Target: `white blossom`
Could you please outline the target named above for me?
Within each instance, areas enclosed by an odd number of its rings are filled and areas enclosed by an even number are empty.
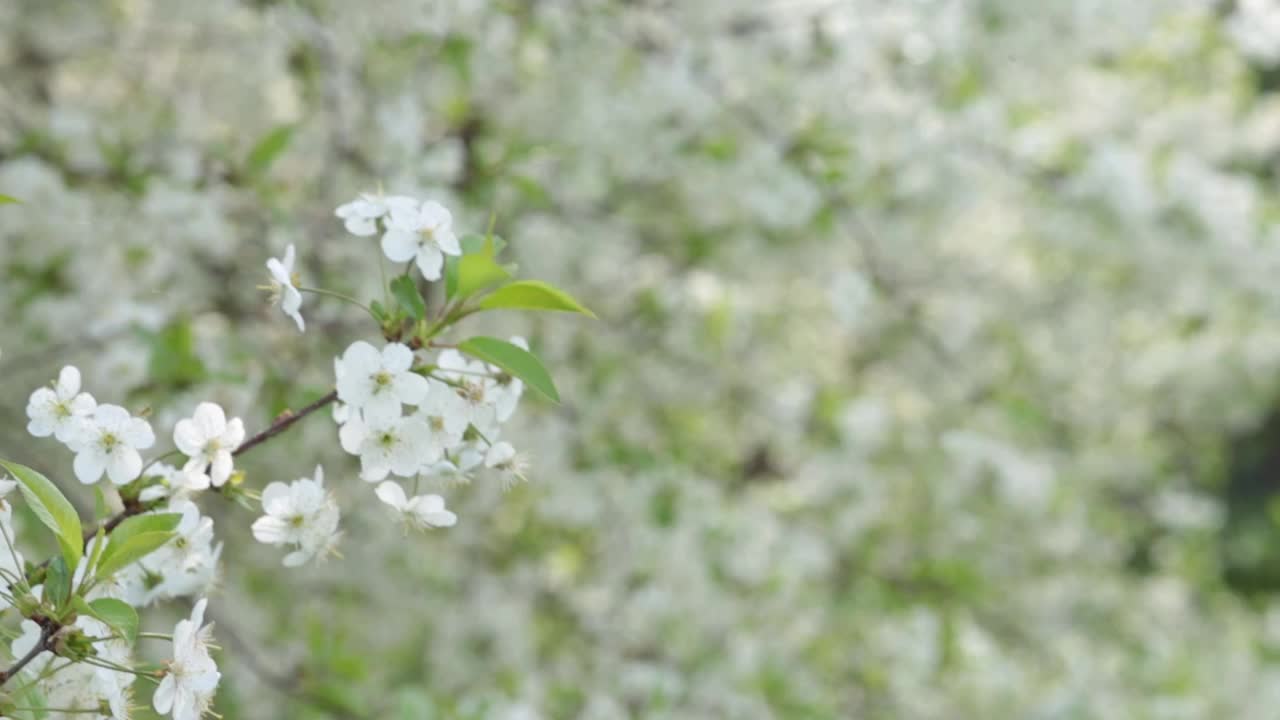
[[[300,292],[295,285],[294,267],[295,263],[295,245],[289,244],[282,259],[270,258],[265,262],[271,276],[271,282],[270,287],[274,296],[279,300],[283,312],[294,320],[300,332],[305,332],[305,322],[300,312],[302,297]]]
[[[441,351],[437,359],[438,368],[436,374],[452,383],[451,387],[456,395],[463,400],[467,408],[467,421],[489,440],[495,440],[500,430],[498,415],[499,386],[488,365],[479,361],[468,360],[462,353],[452,349]]]
[[[95,410],[96,400],[86,392],[80,392],[81,377],[78,369],[72,365],[63,367],[52,388],[40,387],[31,394],[26,411],[30,421],[27,427],[30,434],[37,437],[46,437],[52,434],[61,442],[66,443],[74,436],[80,422]]]
[[[404,477],[412,477],[425,464],[440,458],[430,427],[423,419],[413,416],[403,416],[398,408],[390,409],[383,406],[369,407],[361,413],[353,414],[339,432],[341,446],[349,453],[359,456],[361,463],[361,477],[368,482],[382,481],[389,473]]]
[[[36,683],[46,707],[70,709],[106,708],[99,714],[48,712],[50,720],[74,720],[87,717],[126,720],[130,718],[129,707],[135,675],[91,664],[59,662],[51,652],[38,654],[24,669],[23,674],[28,678],[44,677]],[[82,614],[65,632],[75,629],[90,638],[102,638],[93,644],[99,658],[127,668],[133,661],[130,644],[117,636],[106,624]],[[10,648],[15,657],[22,657],[37,645],[43,635],[40,626],[33,621],[24,619],[20,627],[21,633],[13,642]],[[56,661],[61,667],[47,676],[43,675]]]
[[[91,417],[79,427],[69,444],[75,452],[74,470],[77,477],[83,484],[92,484],[100,479],[104,471],[113,484],[122,485],[134,480],[142,469],[142,460],[138,451],[149,448],[154,444],[155,438],[150,424],[143,419],[130,416],[124,408],[109,403],[97,407]]]
[[[188,476],[191,487],[198,489],[209,486],[220,487],[227,481],[233,469],[233,451],[244,441],[245,431],[241,418],[233,418],[228,421],[222,408],[215,403],[203,402],[197,406],[192,418],[184,418],[176,423],[173,435],[174,443],[181,452],[189,457],[183,469]]]
[[[461,396],[445,383],[433,378],[428,380],[430,389],[415,415],[426,423],[430,431],[430,439],[431,449],[425,454],[430,458],[429,463],[433,464],[447,452],[455,448],[461,443],[470,420],[470,406]]]
[[[336,217],[343,219],[346,230],[354,235],[364,237],[371,236],[377,233],[377,220],[384,217],[395,207],[412,208],[418,201],[406,196],[385,196],[381,194],[361,193],[357,199],[339,206],[335,211]]]
[[[399,411],[401,403],[416,405],[422,402],[430,388],[426,378],[410,370],[414,359],[412,350],[400,343],[388,343],[380,352],[367,342],[357,340],[348,347],[341,358],[335,361],[336,386],[339,400],[352,408],[387,413],[392,410]]]
[[[376,496],[399,513],[406,524],[412,527],[423,529],[438,527],[450,527],[456,524],[457,516],[446,509],[444,500],[441,496],[434,494],[419,495],[408,499],[404,490],[399,483],[392,481],[385,481],[376,488]]]
[[[190,618],[179,621],[173,630],[173,657],[168,663],[165,675],[156,689],[153,698],[153,706],[158,713],[167,714],[171,712],[174,720],[199,720],[209,709],[221,675],[210,653],[212,624],[202,626],[207,600],[203,598],[195,603]]]
[[[418,206],[399,206],[391,208],[387,225],[381,244],[386,257],[394,262],[415,261],[424,278],[431,281],[440,279],[445,255],[461,255],[459,242],[452,229],[452,216],[448,209],[434,201],[427,201]]]
[[[272,482],[263,490],[262,505],[265,515],[253,522],[252,531],[255,539],[266,544],[291,546],[296,549],[285,556],[283,564],[289,567],[299,566],[309,560],[332,553],[340,536],[338,529],[340,514],[336,503],[323,484],[323,469],[318,465],[313,479],[302,478],[291,483]]]

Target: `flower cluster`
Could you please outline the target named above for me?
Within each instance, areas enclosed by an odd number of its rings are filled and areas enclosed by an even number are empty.
[[[128,668],[133,661],[131,644],[119,638],[105,623],[88,616],[81,616],[71,625],[63,628],[53,640],[66,648],[70,646],[93,647],[95,663],[60,663],[53,653],[40,653],[23,671],[26,681],[48,678],[40,682],[47,705],[52,708],[77,709],[98,709],[99,713],[91,717],[112,720],[127,720],[131,715],[130,710],[135,674],[116,670],[112,666]],[[23,620],[20,627],[21,634],[11,643],[10,648],[15,657],[21,657],[32,651],[45,637],[45,630],[33,620]],[[57,713],[67,719],[86,717],[80,714]]]
[[[386,257],[393,262],[414,262],[426,280],[440,280],[445,256],[459,256],[461,252],[459,241],[452,228],[452,213],[441,204],[431,200],[421,201],[405,196],[384,196],[365,193],[355,200],[338,207],[335,214],[342,219],[347,230],[357,236],[371,236],[377,233],[379,222],[382,227],[381,248]]]
[[[155,510],[151,514],[171,513],[181,517],[174,529],[175,537],[143,559],[126,566],[99,585],[96,592],[103,596],[116,597],[136,607],[145,607],[160,601],[199,595],[207,591],[216,582],[224,543],[215,540],[213,519],[200,513],[198,506],[189,500],[173,497],[166,505]]]
[[[340,514],[339,509],[331,494],[324,487],[323,467],[317,466],[313,478],[301,478],[291,483],[273,482],[264,489],[261,500],[265,515],[257,519],[252,526],[253,535],[260,542],[271,545],[285,545],[295,548],[282,559],[285,566],[296,567],[314,558],[321,558],[334,552],[340,536],[338,529]]]
[[[31,435],[55,438],[74,453],[73,472],[84,485],[110,479],[100,502],[111,498],[124,509],[95,533],[85,533],[58,488],[31,469],[0,461],[18,480],[0,486],[0,498],[19,483],[39,509],[37,514],[58,539],[61,554],[34,570],[18,553],[7,504],[0,505],[0,534],[9,548],[0,570],[9,590],[0,599],[23,612],[22,634],[10,649],[18,659],[11,674],[25,671],[58,711],[126,718],[133,678],[130,636],[137,632],[137,610],[162,601],[204,595],[217,578],[223,545],[215,539],[213,519],[202,514],[196,500],[218,494],[248,502],[254,497],[234,463],[236,456],[277,434],[298,418],[288,412],[255,438],[247,438],[244,423],[213,402],[202,402],[172,425],[173,449],[144,463],[142,453],[157,442],[150,421],[115,404],[100,404],[81,388],[80,370],[68,365],[50,386],[33,391],[26,407]],[[394,308],[360,306],[376,320],[385,343],[352,342],[334,362],[334,392],[307,407],[305,414],[333,401],[341,448],[359,458],[361,479],[377,485],[374,496],[393,510],[406,529],[453,527],[458,520],[441,495],[416,492],[418,479],[468,479],[481,468],[501,473],[509,481],[524,478],[525,460],[500,435],[503,424],[513,416],[525,388],[521,373],[534,373],[546,395],[556,398],[554,387],[524,339],[478,338],[456,344],[442,342],[439,336],[469,314],[501,307],[585,310],[561,290],[535,283],[538,300],[528,300],[529,287],[515,285],[505,301],[480,300],[511,273],[495,262],[492,236],[466,267],[448,266],[457,275],[445,290],[449,300],[430,317],[411,271],[427,282],[442,280],[449,259],[464,255],[449,211],[437,202],[366,194],[336,210],[352,234],[370,237],[381,229],[380,252],[406,268],[388,289],[397,298]],[[312,477],[266,484],[259,497],[263,514],[252,523],[251,534],[260,543],[287,548],[282,564],[293,568],[337,553],[341,510],[318,465]],[[154,708],[179,720],[197,720],[208,712],[220,675],[209,654],[209,628],[203,625],[205,599],[173,631],[173,654],[153,695]],[[297,286],[295,246],[289,245],[283,258],[267,261],[273,298],[302,332],[301,292],[308,291],[356,302],[335,292]],[[53,678],[56,657],[68,658],[75,669]],[[413,497],[390,476],[415,480]],[[180,465],[161,462],[172,455],[186,456]]]
[[[464,478],[482,465],[523,480],[524,465],[509,443],[498,441],[502,423],[513,415],[523,391],[523,383],[489,364],[469,361],[454,349],[441,350],[433,362],[400,343],[389,343],[380,350],[365,341],[356,341],[334,362],[338,400],[343,404],[335,410],[342,449],[360,459],[362,479],[372,483],[383,481],[390,475],[402,478]],[[425,507],[435,508],[439,498],[433,495],[415,497],[407,501],[384,484],[379,487],[379,497],[399,511],[412,515]],[[449,523],[413,521],[417,526],[441,526]],[[512,345],[528,347],[522,338],[512,338]]]

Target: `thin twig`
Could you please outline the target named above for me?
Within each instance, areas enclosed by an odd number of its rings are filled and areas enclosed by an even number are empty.
[[[336,401],[337,395],[336,389],[296,412],[287,411],[279,416],[269,427],[244,441],[232,452],[232,456],[238,456],[286,430],[293,424],[304,417]]]
[[[52,634],[49,625],[46,625],[42,628],[39,640],[26,655],[19,659],[10,667],[6,670],[0,672],[0,685],[2,685],[18,673],[37,656],[41,653],[47,650],[47,643]]]

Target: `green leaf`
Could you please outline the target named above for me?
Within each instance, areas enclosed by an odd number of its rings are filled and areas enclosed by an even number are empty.
[[[276,127],[260,139],[249,152],[245,162],[245,171],[252,176],[259,176],[266,172],[274,161],[288,146],[292,139],[295,127],[287,124]]]
[[[459,343],[458,349],[471,356],[498,367],[504,371],[524,381],[527,385],[554,402],[559,403],[560,399],[551,377],[539,359],[531,353],[511,343],[492,337],[477,336]]]
[[[109,513],[107,507],[105,498],[100,484],[93,485],[94,495],[94,516],[95,521],[99,521],[107,517]]]
[[[484,309],[499,309],[503,308],[570,312],[582,314],[592,318],[597,316],[567,293],[551,284],[534,280],[512,282],[497,289],[480,301],[479,306]]]
[[[48,602],[55,608],[61,608],[70,596],[71,586],[71,574],[63,557],[57,556],[48,565],[43,586],[43,599]]]
[[[468,234],[460,238],[459,242],[464,255],[481,254],[486,252],[487,241],[492,240],[490,258],[494,257],[504,249],[507,244],[500,236],[494,235],[487,236],[476,234]],[[461,256],[445,256],[445,270],[446,296],[451,299],[457,294]]]
[[[499,236],[489,236],[467,235],[460,242],[465,254],[456,259],[454,276],[446,279],[446,292],[449,298],[466,298],[481,290],[509,279],[511,274],[496,262],[496,255],[505,244]]]
[[[149,372],[151,380],[155,383],[167,387],[184,388],[207,378],[207,369],[196,350],[194,334],[190,323],[187,319],[179,317],[175,319],[151,338],[151,353],[149,359]]]
[[[101,598],[88,603],[92,616],[100,620],[118,632],[132,644],[136,643],[139,624],[139,619],[135,609],[123,601],[112,598]]]
[[[108,558],[114,552],[113,548],[117,548],[134,536],[150,532],[169,532],[175,530],[183,516],[178,513],[150,513],[130,517],[118,524],[110,534],[110,540],[107,548],[103,555],[103,559]]]
[[[401,275],[393,280],[390,285],[392,293],[401,307],[412,317],[416,320],[422,320],[426,314],[425,303],[413,279],[407,275]]]
[[[108,551],[100,561],[95,576],[101,578],[109,577],[117,571],[141,559],[162,546],[176,535],[172,532],[141,532],[116,545],[114,551],[109,544]]]
[[[25,712],[35,720],[44,720],[48,717],[47,702],[46,698],[39,690],[39,683],[29,682],[19,688],[14,694],[14,698],[23,707],[30,709]]]
[[[44,525],[54,532],[67,568],[75,568],[82,557],[84,540],[79,516],[69,502],[52,482],[34,469],[0,459],[0,464],[14,476],[28,505]]]
[[[370,310],[380,323],[385,323],[388,318],[388,314],[382,304],[376,300],[370,301]]]
[[[21,201],[11,196],[0,194],[0,205],[11,204],[21,204]]]
[[[92,541],[88,546],[91,550],[87,560],[86,569],[86,574],[94,571],[98,564],[107,544],[104,527],[99,524]]]
[[[458,240],[464,254],[475,254],[485,252],[486,241],[492,240],[493,246],[493,256],[499,254],[507,245],[506,241],[500,236],[496,235],[483,235],[474,233],[465,235]]]
[[[455,296],[463,298],[468,297],[481,290],[509,279],[510,275],[506,270],[495,262],[492,257],[482,254],[464,255],[458,262],[458,278]]]

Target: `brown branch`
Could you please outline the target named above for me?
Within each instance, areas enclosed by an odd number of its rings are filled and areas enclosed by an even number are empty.
[[[338,395],[334,390],[296,412],[286,410],[277,417],[270,426],[244,441],[232,452],[233,456],[238,456],[265,442],[271,438],[282,433],[299,420],[336,401]],[[105,521],[100,527],[107,534],[128,518],[140,514],[147,509],[147,505],[136,500],[127,501],[123,510]],[[97,533],[98,528],[89,528],[84,531],[84,539],[86,546]]]
[[[286,430],[293,424],[304,417],[336,401],[337,395],[336,389],[296,412],[288,411],[281,413],[269,427],[244,441],[232,452],[232,456],[238,456]]]
[[[338,395],[334,390],[296,412],[286,411],[277,417],[267,428],[242,442],[232,453],[236,457],[282,433],[299,420],[336,401]],[[40,653],[47,649],[47,642],[54,632],[45,624],[40,640],[32,650],[7,670],[0,671],[0,686],[2,686]],[[136,500],[126,501],[124,509],[104,522],[100,527],[104,533],[108,533],[128,518],[140,514],[146,510],[146,505]],[[98,527],[84,531],[84,541],[86,546],[97,535]],[[45,560],[40,566],[45,566],[51,561]]]
[[[26,655],[19,659],[9,668],[0,672],[0,685],[4,684],[18,673],[41,653],[49,649],[47,645],[54,631],[49,624],[45,624],[42,628],[39,640]]]

